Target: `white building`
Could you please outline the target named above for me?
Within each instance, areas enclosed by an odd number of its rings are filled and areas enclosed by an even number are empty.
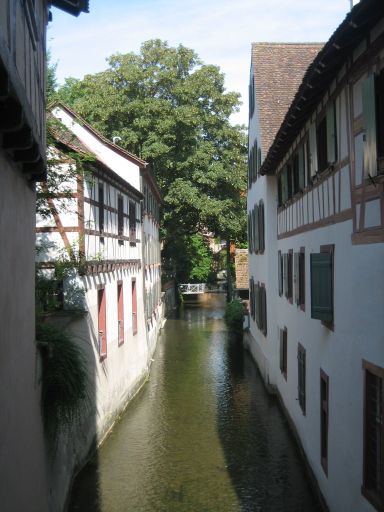
[[[307,71],[295,73],[300,83],[292,84],[294,61],[301,58],[299,50],[289,61],[272,44],[268,64],[259,60],[258,52],[264,45],[254,45],[251,69],[250,134],[250,187],[248,196],[252,317],[247,343],[267,383],[279,394],[323,497],[330,510],[336,512],[384,510],[383,404],[384,352],[384,289],[381,276],[384,257],[384,4],[377,0],[363,0],[354,7],[323,48],[312,48],[317,54]],[[288,104],[284,91],[292,88]],[[277,109],[281,103],[285,104],[283,113]]]
[[[147,378],[158,335],[163,319],[162,305],[160,301],[160,277],[159,206],[161,198],[156,183],[144,161],[124,150],[106,139],[66,106],[58,103],[51,112],[56,121],[51,128],[57,147],[50,150],[53,157],[57,156],[58,166],[63,178],[62,187],[71,193],[56,194],[56,198],[48,199],[48,216],[37,218],[38,263],[48,274],[56,261],[72,258],[80,264],[62,284],[63,310],[55,315],[55,323],[61,322],[78,340],[87,356],[92,379],[91,397],[94,407],[68,442],[74,449],[68,451],[68,445],[58,454],[53,473],[53,488],[65,498],[74,468],[81,466],[90,449],[101,442],[127,403]],[[74,155],[81,156],[84,163],[81,168]],[[85,312],[82,316],[76,315],[73,310]]]

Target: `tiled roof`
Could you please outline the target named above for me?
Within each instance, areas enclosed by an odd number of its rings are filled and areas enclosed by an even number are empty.
[[[263,163],[260,170],[260,174],[273,174],[287,151],[329,86],[335,78],[342,66],[350,56],[354,49],[384,15],[384,0],[360,0],[346,16],[344,20],[319,52],[314,60],[309,66],[304,76],[300,74],[300,84],[292,101],[284,114],[284,118],[274,140],[273,144],[269,147],[268,154],[263,154]]]
[[[267,154],[268,150],[300,85],[305,72],[323,46],[323,43],[252,43],[252,63],[254,72],[256,107],[259,113],[261,144],[263,159]]]

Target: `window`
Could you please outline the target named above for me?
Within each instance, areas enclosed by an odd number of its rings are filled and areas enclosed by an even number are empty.
[[[250,311],[251,317],[254,321],[255,317],[254,298],[254,281],[253,276],[250,280],[249,284],[250,296]]]
[[[124,233],[124,221],[123,202],[123,198],[122,196],[118,196],[118,211],[117,215],[118,219],[118,237],[122,237]],[[119,243],[123,243],[123,240],[119,240]]]
[[[283,257],[280,250],[279,252],[278,250],[278,290],[279,296],[282,296],[283,294],[283,284],[284,280],[283,267]]]
[[[265,249],[265,232],[264,211],[264,205],[262,201],[260,201],[258,209],[258,220],[259,242],[259,253],[263,253]]]
[[[293,195],[293,172],[292,165],[290,162],[287,166],[287,187],[288,195],[287,199],[291,199]]]
[[[265,286],[263,283],[259,285],[259,282],[256,286],[257,302],[257,309],[256,313],[257,317],[256,319],[259,330],[266,336],[267,334],[267,314],[266,291]]]
[[[120,282],[117,285],[117,292],[118,314],[118,344],[119,346],[123,344],[124,342],[124,311],[123,288],[123,284],[124,283]]]
[[[384,70],[382,70],[379,75],[370,74],[363,83],[362,93],[363,111],[363,118],[365,134],[364,149],[364,167],[366,175],[375,176],[377,172],[384,173],[384,93],[383,89],[384,85]]]
[[[298,347],[298,352],[297,356],[298,362],[298,399],[299,405],[304,415],[306,414],[306,351],[303,346],[299,342]]]
[[[295,301],[297,305],[303,310],[305,310],[305,249],[301,247],[300,252],[294,254],[294,275],[293,282],[294,280]]]
[[[106,316],[106,296],[105,289],[106,288],[102,287],[98,289],[98,345],[99,353],[101,360],[107,356],[107,332],[106,327],[107,329]]]
[[[129,204],[129,235],[131,245],[136,243],[136,207],[135,203],[130,201]]]
[[[99,185],[98,192],[99,205],[99,209],[98,213],[99,213],[98,217],[99,223],[99,232],[102,233],[104,232],[104,189],[103,185]]]
[[[384,369],[367,362],[363,360],[363,365],[365,381],[364,398],[364,447],[363,480],[362,491],[364,495],[378,510],[382,510],[384,505],[384,457],[383,453],[384,431],[383,415],[384,411],[384,398],[383,389]]]
[[[287,286],[286,295],[288,300],[292,303],[293,301],[293,251],[289,250],[287,257]]]
[[[333,304],[333,261],[334,245],[330,246],[323,246],[320,253],[314,253],[310,255],[311,277],[311,318],[321,320],[326,324],[333,324],[334,317]]]
[[[286,381],[287,379],[287,328],[285,327],[284,329],[280,329],[280,370]]]
[[[321,172],[328,168],[329,165],[335,163],[337,159],[336,128],[336,113],[335,102],[330,102],[327,107],[325,116],[320,121],[317,126],[316,136],[318,172]]]
[[[323,370],[320,370],[320,440],[321,460],[321,464],[326,475],[328,474],[328,431],[329,409],[329,379]]]
[[[136,283],[136,279],[132,279],[131,284],[131,288],[132,308],[132,327],[133,335],[137,334],[138,329],[137,308],[137,298]]]

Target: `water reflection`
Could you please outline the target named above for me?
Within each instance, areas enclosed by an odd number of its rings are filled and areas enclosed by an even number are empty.
[[[231,340],[226,331],[223,319],[223,297],[212,296],[200,307],[186,307],[179,317],[168,321],[156,353],[150,381],[129,406],[126,413],[99,452],[97,463],[88,465],[78,478],[73,494],[70,511],[94,511],[97,507],[89,503],[92,482],[99,481],[97,510],[101,512],[192,512],[311,511],[317,508],[304,476],[297,453],[278,407],[274,400],[267,396],[253,363],[235,340]]]

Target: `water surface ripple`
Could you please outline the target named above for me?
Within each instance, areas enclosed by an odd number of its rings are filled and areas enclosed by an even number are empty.
[[[276,400],[267,395],[258,372],[249,355],[242,350],[241,345],[228,335],[223,319],[223,296],[212,296],[198,307],[183,307],[178,318],[168,320],[158,346],[149,381],[128,407],[123,417],[94,458],[84,469],[76,480],[71,500],[70,511],[115,512],[301,512],[319,511],[318,505],[311,492],[296,448]]]

